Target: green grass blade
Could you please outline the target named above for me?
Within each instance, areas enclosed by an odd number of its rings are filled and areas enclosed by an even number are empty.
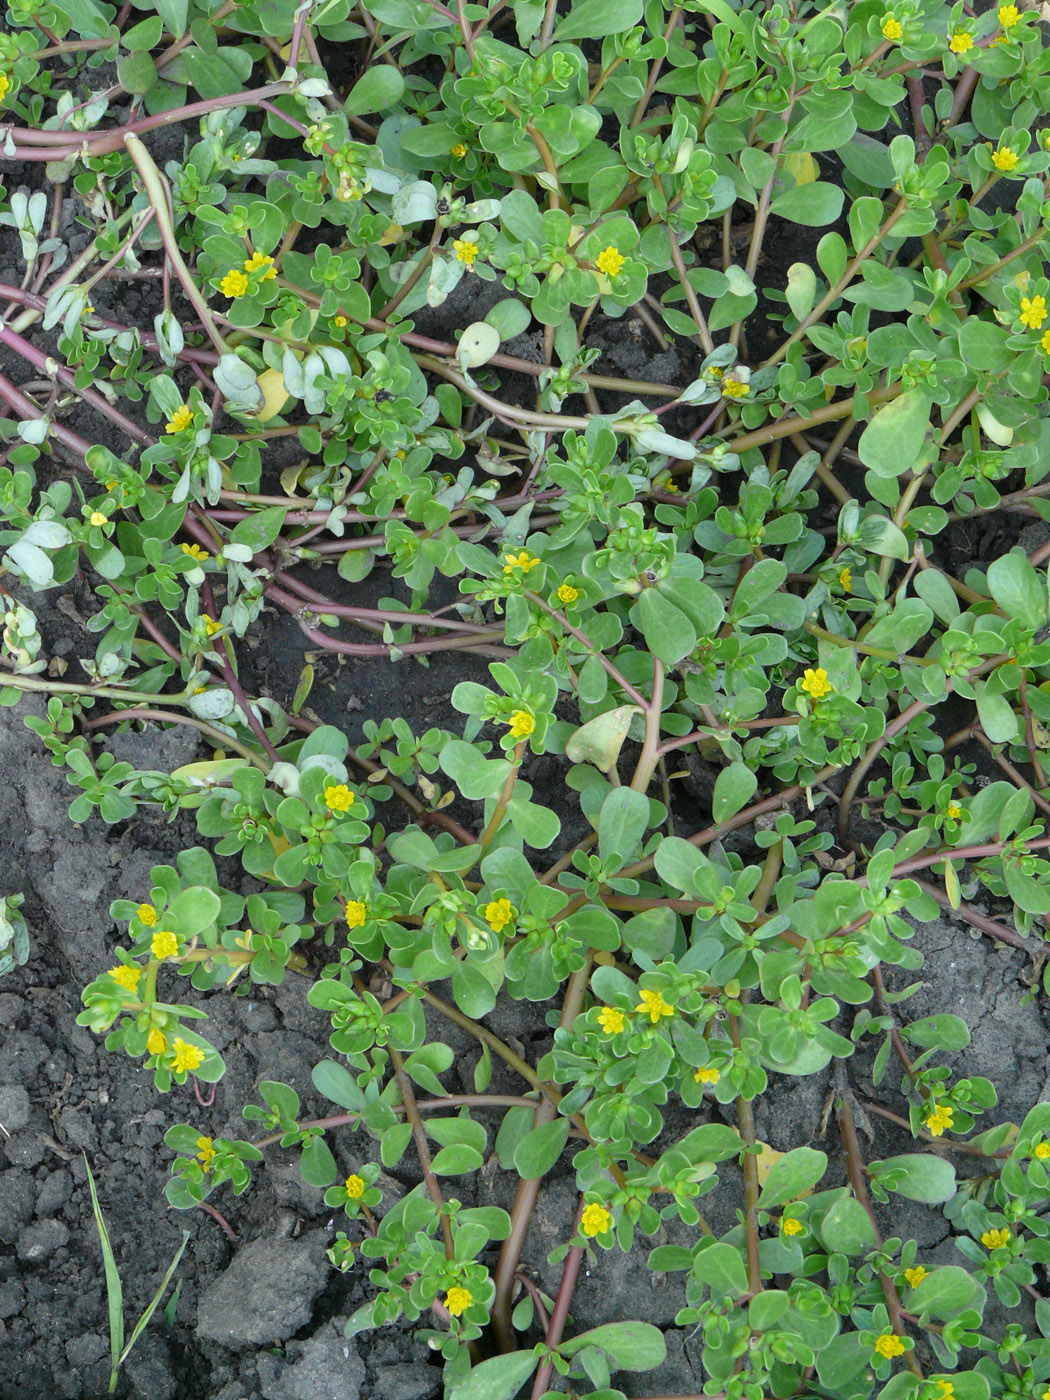
[[[110,1393],[115,1389],[124,1341],[124,1328],[122,1286],[107,1228],[100,1207],[90,1164],[85,1154],[84,1159],[88,1180],[94,1217],[100,1241],[104,1264],[107,1292],[109,1319],[111,1360]]]
[[[136,1324],[127,1343],[119,1355],[117,1366],[121,1365],[130,1352],[164,1296],[173,1274],[179,1263],[190,1237],[190,1231],[185,1231],[181,1243],[156,1292]]]

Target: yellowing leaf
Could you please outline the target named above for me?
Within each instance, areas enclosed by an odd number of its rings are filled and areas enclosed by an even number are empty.
[[[257,376],[257,384],[262,396],[262,405],[257,412],[249,416],[258,421],[265,422],[276,416],[284,406],[289,397],[282,371],[269,367]]]
[[[378,240],[379,246],[390,246],[403,240],[404,236],[404,230],[402,226],[396,223],[391,223],[387,228],[383,234]]]
[[[786,1154],[773,1149],[770,1145],[758,1140],[757,1145],[761,1150],[756,1156],[759,1187],[764,1187],[772,1169]],[[812,1188],[808,1188],[792,1199],[800,1200],[812,1195]]]
[[[956,910],[961,906],[961,892],[958,878],[951,860],[947,860],[945,867],[945,887],[950,906]]]
[[[813,156],[808,153],[789,153],[782,156],[781,161],[783,169],[793,176],[796,185],[802,185],[816,181],[819,177],[819,165]]]

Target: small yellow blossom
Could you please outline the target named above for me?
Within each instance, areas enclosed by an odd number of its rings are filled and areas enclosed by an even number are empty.
[[[1019,162],[1019,156],[1010,148],[998,147],[992,154],[992,163],[999,172],[1009,172],[1015,169]]]
[[[183,543],[181,546],[181,550],[184,554],[198,562],[202,562],[206,560],[210,557],[207,551],[201,546],[195,543],[191,544]]]
[[[161,1055],[165,1053],[168,1047],[168,1041],[163,1032],[156,1028],[150,1030],[147,1040],[147,1050],[150,1055]]]
[[[187,405],[182,404],[167,422],[165,428],[166,433],[173,434],[181,431],[190,426],[193,420],[193,413]]]
[[[227,298],[235,299],[245,294],[249,285],[248,279],[244,272],[239,269],[230,269],[220,282],[220,289]]]
[[[566,606],[571,604],[577,600],[579,596],[579,590],[567,583],[562,583],[557,590],[556,596],[559,602]]]
[[[932,1135],[940,1137],[946,1129],[952,1129],[953,1123],[953,1108],[943,1105],[937,1105],[926,1118],[925,1123]]]
[[[1042,1141],[1033,1148],[1033,1156],[1040,1160],[1044,1160],[1050,1157],[1050,1142]]]
[[[803,1233],[805,1228],[801,1221],[794,1217],[788,1217],[784,1216],[781,1221],[781,1226],[783,1233],[789,1236],[794,1236]]]
[[[173,1069],[177,1072],[187,1071],[191,1072],[200,1067],[204,1060],[205,1054],[203,1050],[196,1046],[186,1042],[179,1037],[175,1037],[172,1048],[173,1058]]]
[[[196,1144],[198,1149],[196,1156],[201,1162],[205,1171],[209,1170],[216,1153],[212,1138],[207,1136],[198,1136]]]
[[[953,802],[949,804],[946,810],[946,817],[950,820],[957,821],[961,818],[962,810],[958,804]]]
[[[346,1178],[344,1188],[349,1199],[359,1199],[363,1196],[365,1189],[365,1182],[359,1175],[353,1174]]]
[[[600,272],[610,277],[616,277],[621,270],[626,260],[614,245],[609,245],[599,253],[597,260],[597,266]]]
[[[458,1318],[474,1301],[472,1293],[466,1288],[459,1286],[454,1286],[448,1290],[445,1300],[445,1306],[450,1315]]]
[[[344,813],[351,809],[355,801],[355,795],[346,784],[331,784],[324,789],[324,802],[330,811]]]
[[[720,1070],[712,1065],[708,1064],[698,1068],[695,1072],[693,1077],[696,1083],[716,1085],[720,1080],[721,1076]]]
[[[503,567],[503,573],[508,576],[513,574],[515,569],[521,569],[523,574],[527,573],[541,562],[539,558],[531,555],[523,549],[516,554],[505,554],[505,563]]]
[[[892,1333],[885,1333],[878,1337],[875,1343],[875,1350],[878,1354],[886,1359],[892,1359],[903,1354],[906,1349],[904,1344],[898,1336]]]
[[[852,593],[852,573],[850,567],[845,567],[840,570],[838,578],[839,585],[845,593]]]
[[[467,153],[467,146],[462,142],[457,142],[451,149],[451,154],[458,159],[463,158]]]
[[[639,992],[640,1001],[635,1010],[649,1016],[651,1024],[656,1025],[663,1017],[670,1017],[674,1015],[674,1008],[664,1000],[661,992],[642,988]]]
[[[0,103],[4,100],[10,90],[10,80],[6,73],[0,73]]]
[[[522,739],[532,734],[535,729],[535,718],[525,710],[515,710],[511,715],[508,721],[511,736],[517,739]]]
[[[1020,304],[1020,318],[1023,325],[1034,330],[1039,330],[1046,319],[1047,313],[1047,306],[1045,297],[1038,295],[1033,298],[1022,297]]]
[[[347,902],[346,911],[346,921],[348,929],[352,929],[362,926],[366,921],[368,915],[367,906],[361,901],[353,900]]]
[[[918,1265],[904,1270],[904,1276],[910,1288],[916,1288],[928,1275],[928,1271],[922,1266]]]
[[[494,932],[498,934],[515,919],[515,912],[510,902],[505,896],[487,904],[482,911],[485,918]]]
[[[610,1228],[612,1221],[612,1215],[606,1208],[597,1203],[591,1203],[585,1207],[581,1217],[580,1226],[582,1233],[589,1238],[606,1233]]]
[[[105,489],[107,492],[111,492],[115,489],[119,482],[112,480],[105,483]]]
[[[456,239],[453,243],[453,248],[456,253],[457,260],[469,267],[472,266],[480,250],[479,245],[470,240]]]
[[[207,637],[210,638],[222,631],[222,624],[211,617],[208,613],[201,615],[204,623]]]
[[[132,965],[122,964],[114,968],[110,969],[108,975],[120,986],[131,993],[135,991],[141,976],[141,968]]]
[[[982,1233],[980,1237],[980,1243],[990,1250],[994,1250],[1005,1247],[1011,1239],[1011,1231],[1006,1227],[991,1229]]]
[[[800,688],[814,699],[818,701],[834,691],[825,669],[820,667],[815,669],[809,668],[804,671],[803,679],[800,683]]]
[[[100,527],[108,523],[108,518],[105,513],[98,511],[93,511],[89,518],[89,524],[94,527]]]
[[[952,53],[959,55],[967,53],[974,45],[974,41],[972,35],[965,31],[956,31],[949,38],[949,47]]]
[[[1009,29],[1018,23],[1020,19],[1020,12],[1017,6],[1011,3],[1000,6],[997,12],[998,22],[1003,29]]]
[[[938,1400],[954,1400],[955,1392],[953,1383],[947,1380],[939,1379],[934,1382],[938,1387],[939,1391]]]
[[[625,1017],[623,1011],[617,1008],[607,1006],[603,1006],[599,1012],[597,1019],[603,1031],[607,1034],[613,1035],[622,1032],[625,1026]]]
[[[884,38],[892,42],[896,42],[902,37],[903,29],[899,20],[891,14],[885,17],[882,22],[881,29]]]
[[[338,315],[333,318],[333,324],[336,328],[341,329],[345,328],[349,322],[346,316]]]
[[[171,930],[158,930],[153,936],[151,942],[151,952],[153,957],[159,961],[165,960],[178,954],[179,948],[178,936]]]
[[[745,397],[749,394],[750,387],[748,383],[729,374],[725,374],[722,381],[722,393],[724,397],[736,399]]]
[[[1046,354],[1050,355],[1050,330],[1049,330],[1043,334],[1040,343],[1041,347]]]
[[[86,303],[81,310],[80,315],[81,319],[94,313],[96,308],[90,303]]]
[[[243,264],[244,270],[249,273],[262,270],[262,274],[259,280],[263,282],[277,278],[273,258],[256,250]]]

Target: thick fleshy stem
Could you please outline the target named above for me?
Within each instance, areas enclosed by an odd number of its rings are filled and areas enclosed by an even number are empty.
[[[585,1249],[576,1245],[570,1246],[564,1262],[562,1276],[553,1311],[546,1332],[545,1341],[548,1348],[556,1348],[561,1340],[578,1280]],[[537,1400],[547,1391],[553,1367],[549,1360],[544,1360],[538,1369],[532,1391],[532,1400]],[[584,1202],[582,1196],[577,1207],[573,1230],[574,1235],[579,1231]]]
[[[502,1352],[513,1350],[513,1330],[511,1322],[511,1305],[514,1280],[529,1221],[539,1194],[542,1178],[519,1180],[511,1212],[511,1229],[501,1248],[495,1276],[496,1291],[491,1313],[497,1344]],[[587,962],[570,977],[559,1023],[560,1028],[570,1029],[580,1011],[590,976],[591,960],[588,956]],[[537,1108],[533,1126],[538,1127],[555,1120],[558,1111],[549,1099],[543,1099]]]
[[[851,1106],[845,1096],[836,1099],[836,1111],[847,1159],[847,1176],[855,1197],[869,1216],[877,1244],[881,1248],[882,1238],[866,1187],[864,1163]],[[893,1280],[880,1270],[879,1278],[894,1335],[907,1336],[899,1297]],[[913,1353],[910,1349],[904,1355],[905,1362],[913,1373],[921,1382],[923,1374]]]
[[[400,1091],[406,1116],[411,1126],[412,1135],[428,1192],[439,1213],[444,1240],[446,1258],[450,1260],[454,1257],[454,1247],[449,1216],[444,1209],[444,1200],[440,1185],[433,1171],[426,1132],[419,1114],[411,1083],[405,1070],[402,1055],[391,1046],[387,1047]]]

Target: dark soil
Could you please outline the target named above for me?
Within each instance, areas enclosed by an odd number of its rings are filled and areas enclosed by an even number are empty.
[[[118,933],[107,912],[113,898],[144,899],[151,868],[198,841],[190,815],[168,823],[150,811],[115,829],[96,818],[77,828],[67,818],[73,793],[23,720],[41,707],[30,699],[17,709],[0,709],[0,829],[3,835],[0,894],[25,891],[32,959],[0,986],[0,1400],[93,1400],[106,1394],[108,1371],[107,1295],[82,1158],[90,1158],[124,1283],[129,1332],[188,1229],[171,1320],[159,1311],[126,1363],[121,1394],[151,1400],[423,1400],[440,1392],[440,1372],[406,1326],[345,1340],[342,1322],[370,1293],[361,1269],[338,1275],[324,1256],[339,1223],[291,1162],[272,1149],[244,1197],[220,1193],[215,1201],[237,1237],[233,1242],[205,1212],[175,1213],[163,1196],[171,1155],[161,1139],[171,1122],[192,1121],[207,1135],[252,1136],[239,1113],[261,1078],[282,1079],[300,1092],[306,1114],[331,1111],[311,1087],[310,1068],[328,1053],[326,1019],[305,1002],[306,980],[291,976],[279,990],[214,991],[205,998],[209,1034],[229,1066],[210,1107],[199,1105],[189,1085],[159,1097],[150,1077],[75,1023],[81,986],[112,962]],[[973,934],[961,923],[942,921],[919,930],[926,985],[907,1006],[912,1016],[951,1010],[967,1020],[974,1039],[957,1068],[993,1078],[1002,1096],[995,1118],[1019,1120],[1050,1089],[1045,1008],[1031,989],[1029,960]],[[363,719],[403,714],[418,733],[434,725],[461,729],[448,697],[459,679],[485,679],[484,659],[442,653],[425,667],[415,662],[317,660],[311,708],[360,743]],[[649,1273],[642,1241],[630,1259],[607,1253],[581,1279],[572,1308],[575,1328],[637,1316],[667,1328],[668,1359],[658,1372],[616,1378],[627,1394],[694,1393],[702,1384],[697,1339],[672,1324],[685,1296],[681,1276]],[[777,1083],[755,1107],[758,1135],[780,1150],[820,1140],[830,1077]],[[246,687],[288,705],[303,666],[303,637],[290,617],[268,614],[242,657]],[[547,1294],[556,1292],[560,1271],[546,1257],[569,1232],[577,1195],[564,1160],[548,1180],[530,1229],[523,1260]],[[629,317],[600,329],[608,368],[650,379],[676,381],[694,360],[691,347],[658,353],[640,325]],[[79,619],[91,596],[71,589],[33,598],[50,654],[66,658],[73,679],[95,643]],[[169,769],[199,756],[194,733],[148,729],[106,740],[106,748],[142,768]],[[895,1200],[884,1232],[919,1239],[925,1258],[960,1263],[940,1212]],[[498,1034],[522,1042],[531,1058],[548,1034],[542,1007],[502,1000],[487,1021]],[[144,322],[152,315],[153,285],[124,282],[95,297],[101,311]],[[445,1081],[450,1092],[472,1091],[476,1042],[445,1022],[430,1027],[458,1056]],[[488,1168],[454,1185],[463,1203],[509,1205],[514,1182]],[[732,1226],[740,1186],[730,1167],[702,1208],[717,1232]],[[811,252],[807,232],[778,225],[770,242],[782,267]],[[346,1171],[374,1156],[368,1139],[346,1133],[329,1139]],[[909,1150],[911,1137],[875,1118],[872,1157]],[[408,1157],[385,1185],[388,1206],[419,1180]],[[0,278],[20,281],[16,239],[6,234],[0,244]],[[452,302],[420,329],[448,336],[463,321]],[[561,776],[550,765],[528,774],[542,800],[552,800]],[[960,526],[949,543],[956,554],[980,555],[984,539]],[[377,572],[353,596],[404,594]],[[855,1061],[848,1068],[854,1092],[870,1095],[869,1067]],[[497,1067],[492,1090],[518,1093],[520,1085]],[[238,865],[227,861],[221,876],[231,887],[246,887]],[[834,1130],[827,1141],[834,1181],[843,1180]],[[73,425],[96,441],[105,425],[72,416]],[[703,823],[696,802],[681,811],[681,830]],[[681,1110],[668,1123],[669,1139],[694,1125]],[[691,1232],[671,1224],[663,1240],[687,1245]],[[879,1093],[899,1110],[903,1105],[889,1080]],[[4,357],[17,383],[30,376]],[[782,286],[783,271],[768,271],[767,281]],[[528,336],[511,351],[529,355]]]

